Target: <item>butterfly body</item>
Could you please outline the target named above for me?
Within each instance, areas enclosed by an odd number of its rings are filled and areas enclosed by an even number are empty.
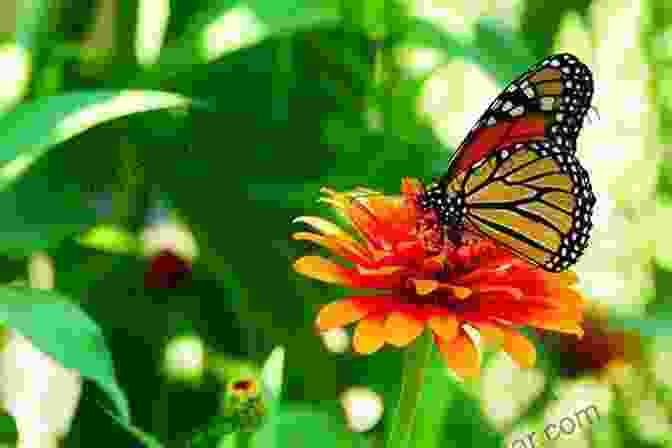
[[[576,141],[593,96],[593,80],[589,69],[571,54],[558,54],[540,61],[511,83],[492,103],[469,133],[452,158],[446,174],[428,187],[421,201],[424,207],[433,209],[446,230],[449,239],[460,245],[462,235],[468,231],[493,239],[512,251],[549,271],[562,271],[576,262],[587,246],[595,198],[588,174],[575,157]]]

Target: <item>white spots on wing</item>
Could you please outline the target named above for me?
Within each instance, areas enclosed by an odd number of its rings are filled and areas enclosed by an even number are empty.
[[[553,107],[555,102],[554,98],[550,97],[544,97],[540,98],[540,107],[542,111],[548,111],[553,110]]]
[[[512,110],[511,109],[510,115],[515,117],[516,116],[522,115],[525,111],[525,109],[523,105],[520,105],[518,106]]]

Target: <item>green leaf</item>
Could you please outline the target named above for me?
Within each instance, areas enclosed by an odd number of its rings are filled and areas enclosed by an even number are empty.
[[[102,123],[135,113],[189,105],[190,100],[180,95],[154,91],[98,91],[78,92],[43,98],[21,105],[0,119],[0,125],[4,131],[0,136],[0,176],[0,209],[5,217],[0,224],[0,252],[26,255],[35,250],[51,247],[68,236],[81,231],[96,222],[96,211],[92,202],[91,185],[80,176],[94,170],[97,179],[104,179],[104,174],[114,170],[108,161],[114,161],[112,140],[118,148],[120,143],[106,134],[97,151],[79,146],[61,147],[64,142]]]
[[[525,71],[536,59],[528,48],[527,44],[522,35],[506,25],[491,17],[484,17],[477,21],[474,33],[474,40],[467,49],[468,58],[481,66],[495,77],[499,84],[506,84]]]
[[[188,106],[191,102],[188,98],[175,94],[157,91],[128,91],[92,90],[41,98],[18,106],[14,111],[0,118],[0,128],[4,129],[0,137],[0,162],[6,162],[0,170],[0,190],[4,189],[19,178],[35,161],[49,150],[99,124],[136,113],[162,109]]]
[[[443,57],[448,60],[454,57],[463,57],[465,54],[465,49],[466,39],[462,36],[447,32],[443,30],[433,23],[422,17],[413,17],[408,19],[406,28],[388,37],[387,45],[416,48],[429,48],[440,50]]]
[[[520,19],[521,22],[520,27],[523,35],[530,49],[533,53],[535,59],[540,59],[548,55],[552,48],[555,37],[559,30],[561,22],[567,13],[574,11],[578,12],[589,22],[591,0],[567,0],[560,2],[548,2],[544,0],[527,0],[523,3],[523,8]]]
[[[268,400],[278,401],[281,397],[284,382],[283,375],[284,369],[285,351],[283,347],[276,347],[271,353],[265,362],[261,374],[261,380],[263,389],[266,394]]]
[[[364,448],[370,446],[367,439],[360,434],[347,431],[342,418],[337,418],[333,415],[313,407],[302,405],[283,406],[279,413],[269,424],[264,426],[259,433],[255,434],[253,441],[253,446],[264,447],[277,447],[310,448],[317,446],[321,448]]]
[[[163,445],[159,442],[157,438],[150,434],[145,432],[125,421],[121,419],[108,410],[103,408],[104,412],[113,419],[116,423],[138,439],[148,448],[163,448]]]
[[[155,68],[157,73],[162,77],[171,72],[188,73],[193,65],[210,62],[228,53],[252,46],[263,40],[280,33],[292,33],[298,30],[311,28],[320,25],[337,23],[339,19],[336,1],[316,2],[305,0],[278,0],[274,1],[256,0],[247,1],[225,0],[214,1],[211,8],[194,15],[193,21],[186,27],[186,31],[173,43],[165,47]]]
[[[75,304],[65,297],[53,291],[14,287],[0,287],[0,322],[14,328],[23,335],[30,338],[33,344],[40,350],[52,356],[67,368],[77,369],[83,377],[94,381],[108,396],[114,404],[122,421],[128,424],[131,419],[127,400],[116,380],[111,355],[99,326]]]
[[[630,331],[635,331],[643,336],[666,336],[672,334],[672,312],[668,310],[662,310],[652,316],[640,317],[642,316],[631,317],[609,314],[608,323],[609,328],[614,329]]]

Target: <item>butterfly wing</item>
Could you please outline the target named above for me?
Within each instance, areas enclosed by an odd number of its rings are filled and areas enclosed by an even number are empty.
[[[536,63],[526,72],[510,83],[497,98],[493,101],[468,134],[453,156],[444,179],[451,179],[494,151],[503,146],[519,142],[550,140],[564,151],[573,154],[576,150],[576,140],[583,124],[584,119],[591,105],[594,89],[593,78],[590,69],[573,55],[564,53],[548,57]]]
[[[461,198],[466,227],[502,244],[514,252],[549,271],[561,271],[577,261],[588,243],[593,208],[596,201],[587,172],[572,153],[552,140],[533,140],[523,143],[511,144],[490,153],[457,176],[446,187],[446,191]]]

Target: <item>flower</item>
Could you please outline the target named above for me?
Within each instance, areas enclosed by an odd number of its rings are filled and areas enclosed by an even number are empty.
[[[586,376],[592,376],[600,380],[609,381],[612,377],[610,373],[627,365],[634,365],[640,363],[643,358],[641,336],[635,331],[624,330],[616,328],[610,328],[608,324],[608,312],[606,308],[594,306],[585,310],[585,318],[583,323],[584,335],[580,341],[563,334],[543,335],[542,342],[550,347],[558,357],[559,373],[565,378],[578,378]]]
[[[442,237],[443,232],[433,212],[421,208],[419,201],[425,191],[419,181],[407,178],[402,181],[402,195],[392,196],[361,188],[343,194],[323,187],[324,197],[319,200],[331,205],[341,213],[358,234],[357,239],[332,222],[316,217],[301,217],[294,219],[313,228],[316,232],[296,232],[293,239],[310,241],[328,249],[341,258],[341,262],[315,255],[304,256],[295,261],[294,270],[316,280],[353,288],[379,291],[374,294],[367,292],[354,294],[326,305],[319,312],[316,323],[320,332],[356,323],[353,339],[353,350],[361,354],[373,353],[388,344],[398,347],[407,346],[428,327],[444,360],[460,377],[473,376],[480,372],[479,353],[472,339],[474,329],[486,343],[498,343],[520,366],[533,366],[536,358],[535,346],[516,328],[524,325],[581,336],[583,297],[572,287],[577,279],[573,272],[549,273],[528,263],[490,240],[471,236],[459,247]]]
[[[164,249],[152,257],[149,265],[144,275],[144,282],[145,288],[152,288],[156,289],[165,288],[173,289],[187,284],[191,276],[191,267],[188,261],[175,254],[172,250]]]

